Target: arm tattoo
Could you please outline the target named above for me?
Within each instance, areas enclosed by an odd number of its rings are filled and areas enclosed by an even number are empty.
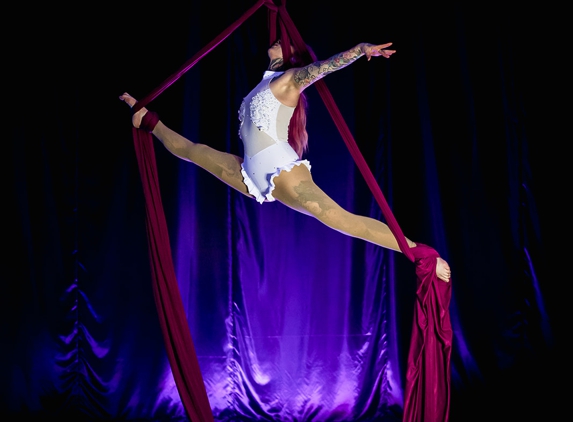
[[[364,54],[361,45],[359,45],[349,50],[341,53],[340,53],[326,60],[321,61],[317,61],[311,64],[297,70],[294,75],[294,79],[296,83],[302,86],[306,85],[310,85],[327,75],[335,71],[343,68],[354,62]]]
[[[269,70],[275,70],[283,66],[283,58],[277,58],[272,60],[269,66]]]

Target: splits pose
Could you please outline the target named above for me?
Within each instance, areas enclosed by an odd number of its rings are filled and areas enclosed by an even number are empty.
[[[377,45],[363,43],[327,59],[304,65],[300,56],[293,50],[291,59],[285,63],[279,40],[268,49],[270,64],[261,81],[244,99],[239,110],[240,128],[239,133],[244,146],[244,158],[214,149],[206,145],[192,142],[165,126],[155,113],[142,108],[132,116],[132,125],[150,132],[175,156],[195,164],[206,170],[234,189],[262,203],[276,200],[297,211],[315,218],[331,228],[351,237],[357,238],[401,253],[396,239],[387,225],[373,218],[353,214],[343,209],[313,182],[310,163],[302,158],[307,145],[305,103],[304,90],[328,74],[343,68],[365,55],[369,61],[373,57],[389,57],[396,51],[388,49],[392,43]],[[452,274],[447,261],[437,257],[436,274],[439,279],[448,282]],[[127,93],[118,97],[132,107],[138,102]],[[406,238],[411,249],[417,244]]]

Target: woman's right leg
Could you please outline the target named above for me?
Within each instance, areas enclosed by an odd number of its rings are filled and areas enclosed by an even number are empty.
[[[181,159],[194,163],[241,193],[252,198],[253,196],[249,194],[241,173],[241,168],[242,158],[232,154],[216,150],[206,145],[192,142],[186,138],[169,128],[160,121],[158,121],[151,133],[174,155]],[[143,117],[147,112],[147,108],[143,108],[133,115],[132,122],[135,128],[139,128]],[[119,97],[131,107],[137,102],[133,97],[126,93]]]
[[[401,253],[397,240],[387,225],[380,221],[369,217],[354,214],[347,211],[339,205],[315,184],[307,167],[301,164],[300,166],[296,166],[290,171],[283,171],[274,179],[275,185],[273,196],[283,204],[301,213],[314,217],[329,227],[346,235],[363,240]],[[439,278],[447,282],[451,275],[450,267],[446,261],[438,256],[436,264],[436,273]],[[406,237],[407,244],[412,248],[417,245]]]
[[[273,195],[276,199],[285,205],[301,213],[314,217],[329,227],[346,235],[364,240],[401,253],[397,240],[387,225],[380,221],[372,218],[351,213],[344,209],[315,184],[307,167],[300,165],[289,171],[283,171],[274,179],[275,187]],[[410,240],[406,239],[410,247],[414,247],[415,243]]]

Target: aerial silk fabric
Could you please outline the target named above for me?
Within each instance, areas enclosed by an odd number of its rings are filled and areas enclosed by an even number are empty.
[[[172,259],[167,226],[160,194],[152,140],[149,133],[133,128],[133,135],[136,153],[146,204],[146,222],[154,296],[168,357],[172,371],[182,402],[191,421],[214,421],[187,321],[186,315],[180,295]]]
[[[435,273],[436,261],[438,255],[434,249],[419,243],[416,248],[412,249],[415,258],[417,281],[416,299],[410,347],[408,357],[406,379],[406,387],[404,405],[404,421],[447,421],[449,416],[450,382],[450,363],[452,340],[452,333],[449,310],[451,295],[451,282],[447,283],[438,279]]]
[[[450,392],[450,365],[452,334],[449,312],[452,285],[438,279],[435,272],[438,253],[431,247],[420,244],[414,248],[409,248],[406,240],[372,173],[357,146],[350,131],[323,80],[314,83],[355,162],[382,211],[387,224],[397,240],[402,253],[416,265],[417,287],[410,347],[408,355],[403,422],[439,422],[448,420]],[[144,130],[133,128],[134,145],[145,195],[147,226],[154,295],[167,352],[176,385],[188,416],[194,422],[213,421],[213,417],[188,325],[176,277],[158,180],[152,136]],[[263,5],[268,8],[269,40],[276,40],[279,27],[284,51],[290,51],[291,41],[297,50],[305,52],[314,59],[292,21],[286,9],[286,1],[278,2],[259,0],[237,20],[191,58],[176,72],[134,106],[133,113],[148,104],[184,74],[225,39]]]

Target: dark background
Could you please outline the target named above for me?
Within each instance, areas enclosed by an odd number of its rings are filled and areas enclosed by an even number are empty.
[[[565,63],[570,49],[564,45],[562,11],[533,6],[476,5],[452,7],[425,3],[421,5],[362,1],[342,3],[289,1],[287,8],[303,37],[322,59],[361,42],[394,42],[395,53],[383,88],[358,68],[351,74],[355,84],[370,78],[372,91],[357,86],[350,97],[343,91],[332,91],[342,110],[354,110],[357,138],[369,120],[360,107],[379,91],[391,90],[393,146],[393,208],[403,228],[431,244],[430,217],[422,214],[424,152],[417,141],[429,126],[434,137],[448,259],[454,271],[455,318],[479,367],[480,378],[474,377],[460,350],[453,352],[455,386],[452,395],[452,421],[473,419],[476,415],[489,420],[553,420],[567,408],[563,391],[569,377],[564,348],[568,326],[568,280],[562,233],[568,228],[568,156],[570,98]],[[20,5],[4,15],[4,174],[6,247],[3,255],[2,354],[2,409],[10,419],[89,407],[92,391],[72,376],[77,369],[94,385],[95,374],[103,371],[105,359],[86,372],[74,366],[66,349],[47,347],[52,353],[30,353],[55,340],[79,319],[94,325],[92,334],[118,345],[143,336],[140,325],[152,327],[158,340],[147,270],[143,206],[131,139],[130,112],[117,98],[124,90],[141,99],[236,18],[251,2],[167,2],[139,4],[120,1],[112,3]],[[190,92],[203,102],[227,100],[209,93],[221,78],[233,78],[233,70],[213,51],[185,83],[178,82],[155,101],[154,108],[169,116],[173,127],[184,127],[182,105]],[[123,372],[127,390],[148,382],[166,364],[163,349],[158,346],[138,353],[132,351]],[[231,54],[262,71],[268,63],[263,53],[266,38]],[[94,413],[105,419],[122,418],[122,400],[109,391],[108,403]],[[164,170],[165,210],[172,213],[175,202],[170,188],[176,176]],[[254,33],[265,33],[266,14],[262,9],[249,25]],[[171,157],[158,150],[160,169],[172,167]],[[370,202],[368,192],[358,185],[357,204]],[[68,368],[55,379],[47,368],[55,364]],[[86,353],[97,355],[86,335],[82,340]],[[335,73],[331,86],[344,86],[346,80]],[[106,303],[107,309],[94,312],[89,303]],[[426,100],[427,114],[420,115],[420,96]],[[399,327],[409,330],[408,315],[403,315]],[[311,157],[322,154],[311,142]],[[404,335],[400,349],[405,353],[408,338]],[[144,379],[138,370],[143,365],[149,369]],[[362,145],[364,156],[371,157],[368,145]],[[112,321],[118,314],[124,319],[120,325]],[[121,346],[113,358],[122,360]],[[117,218],[117,203],[125,215]],[[217,187],[204,195],[216,195]],[[83,285],[82,294],[72,288]]]

